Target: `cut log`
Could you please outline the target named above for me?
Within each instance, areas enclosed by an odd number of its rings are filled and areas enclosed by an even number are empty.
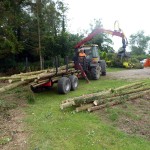
[[[16,76],[12,77],[11,76],[7,77],[0,77],[0,80],[6,80],[13,79],[11,80],[16,79],[20,80],[19,79],[21,80],[21,77],[18,76],[14,77]]]
[[[40,86],[50,81],[49,80],[49,79],[45,80],[44,80],[38,83],[32,83],[31,86],[35,88],[36,87]]]
[[[76,73],[76,70],[72,69],[69,69],[67,73],[66,70],[64,70],[57,72],[57,75],[54,71],[54,73],[49,73],[41,75],[38,76],[37,79],[52,78],[50,77],[56,76],[60,76],[64,74],[67,74]]]
[[[42,75],[48,72],[49,73],[53,72],[52,73],[56,72],[56,69],[55,68],[44,70],[30,72],[17,74],[11,76],[5,77],[0,77],[0,80],[19,79],[21,80],[22,77],[22,80],[25,80],[25,78],[30,78],[31,76],[35,76],[36,74],[36,76],[41,74]],[[68,69],[72,68],[72,69],[76,70],[72,67],[74,67],[74,63],[72,62],[68,64]],[[58,71],[65,70],[66,69],[66,65],[60,67],[58,67]]]
[[[60,75],[59,77],[53,77],[51,78],[52,82],[55,82],[59,80],[60,79]]]
[[[95,105],[92,103],[90,104],[85,104],[81,106],[76,108],[76,112],[79,112],[84,111],[93,106]]]
[[[45,73],[49,70],[39,70],[41,71],[36,71],[24,73],[16,74],[15,74],[10,77],[15,77],[19,76],[23,77],[21,76],[27,76],[34,75],[42,73]]]
[[[93,94],[88,94],[88,96],[87,94],[85,98],[84,96],[77,97],[63,101],[62,102],[60,106],[60,108],[64,108],[62,109],[69,107],[71,107],[73,105],[80,106],[81,104],[85,104],[93,102],[95,99],[94,97],[93,99]],[[106,92],[101,92],[101,94],[107,93],[109,91],[104,91]],[[87,99],[88,97],[88,101]],[[63,107],[64,106],[66,107]]]
[[[135,86],[144,83],[142,82],[135,82],[137,83],[133,83],[128,85],[122,86],[118,88],[114,89],[109,89],[101,92],[89,94],[81,96],[68,99],[61,103],[65,103],[65,101],[70,102],[71,101],[75,101],[73,102],[77,105],[88,103],[91,103],[92,102],[99,97],[102,96],[109,94],[110,94],[115,91],[123,90],[125,88],[126,89],[130,87],[134,87]]]
[[[9,78],[8,83],[11,83],[16,82],[22,80],[20,79],[10,79]]]
[[[102,98],[98,98],[100,99],[94,101],[94,103],[93,101],[94,105],[99,105],[105,103],[109,101],[113,101],[114,100],[123,98],[129,95],[130,94],[136,94],[137,93],[138,94],[140,92],[146,91],[150,89],[150,87],[144,87],[146,88],[135,89],[130,91],[124,92],[119,94],[119,93],[116,94],[111,96],[111,95],[107,97],[107,96]]]
[[[103,105],[94,106],[90,108],[88,108],[89,113],[90,112],[98,110],[103,108],[112,106],[123,103],[124,101],[120,100],[117,99],[117,100],[110,102],[107,103]],[[129,95],[128,95],[126,100],[125,101],[127,101],[136,99],[141,97],[144,96],[144,95],[149,93],[150,91],[150,90],[146,90],[146,91],[141,92],[137,94]]]
[[[32,81],[36,79],[37,79],[37,75],[33,75],[31,76],[23,77],[22,76],[21,81]]]
[[[64,108],[72,107],[71,106],[75,105],[73,101],[70,102],[61,104],[60,107],[63,111]]]
[[[115,89],[115,91],[124,90],[132,87],[136,87],[138,85],[142,85],[143,82],[135,82],[137,83],[133,83],[128,85],[122,86],[118,88]]]
[[[130,87],[130,88],[136,86],[140,84],[142,84],[142,82],[136,82],[138,83],[134,83],[129,85],[122,86],[118,88],[111,90],[113,89],[108,89],[110,90],[100,92],[87,95],[85,95],[81,97],[74,98],[74,102],[77,106],[78,105],[86,103],[90,103],[94,101],[95,99],[99,99],[99,97],[102,97],[106,95],[109,95],[118,91],[121,91],[122,89],[126,89]]]
[[[2,93],[6,91],[10,90],[19,86],[22,85],[28,84],[28,82],[26,81],[19,81],[19,82],[11,84],[8,85],[1,88],[0,89],[0,93]]]
[[[111,92],[111,89],[107,90],[109,91],[104,91],[97,93],[95,93],[84,95],[81,96],[68,99],[61,103],[65,103],[65,101],[69,102],[74,101],[74,102],[76,105],[85,104],[88,100],[89,103],[94,101],[96,99],[94,97],[107,94]]]
[[[134,93],[145,91],[150,89],[150,87],[146,86],[144,87],[143,87],[136,89],[130,89],[130,91],[126,91],[118,92],[114,94],[104,95],[98,98],[98,100],[96,100],[92,103],[94,103],[94,105],[99,105],[108,101],[111,101],[123,96]]]

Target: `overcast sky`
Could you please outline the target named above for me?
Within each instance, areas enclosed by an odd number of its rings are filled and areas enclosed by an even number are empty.
[[[128,38],[131,34],[135,33],[140,30],[144,30],[146,34],[146,35],[150,35],[150,0],[64,0],[64,2],[68,3],[69,10],[67,15],[70,21],[68,22],[69,24],[68,26],[70,31],[74,33],[78,33],[83,31],[84,30],[88,30],[90,26],[88,25],[95,19],[101,19],[103,24],[103,28],[113,30],[114,28],[114,23],[117,19],[119,22],[120,28],[123,30],[127,37]],[[115,41],[115,37],[113,37],[114,42]]]

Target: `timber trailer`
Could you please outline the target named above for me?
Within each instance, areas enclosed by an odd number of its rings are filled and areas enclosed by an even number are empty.
[[[34,86],[35,85],[31,85],[31,90],[34,92],[38,92],[44,89],[51,88],[55,82],[56,84],[57,82],[58,92],[58,93],[62,94],[66,94],[67,93],[71,90],[76,90],[78,86],[78,78],[82,76],[89,83],[88,77],[86,76],[90,76],[92,79],[97,80],[100,78],[100,75],[106,75],[106,65],[105,60],[101,60],[98,51],[98,45],[94,44],[90,45],[84,45],[85,43],[89,41],[98,34],[104,33],[109,34],[117,36],[122,38],[122,48],[123,50],[119,54],[120,57],[124,57],[125,55],[126,50],[127,40],[124,34],[121,29],[112,31],[101,28],[97,28],[84,39],[78,43],[76,44],[75,49],[74,64],[75,72],[69,72],[68,69],[68,58],[66,57],[65,61],[66,67],[66,71],[60,75],[58,75],[58,73],[59,61],[57,57],[55,59],[55,69],[56,71],[54,76],[49,78],[47,82],[45,83]],[[80,48],[83,48],[87,56],[83,58],[79,57],[79,52]]]
[[[50,77],[48,77],[48,80],[47,80],[42,83],[42,81],[38,84],[32,83],[30,86],[31,90],[35,93],[42,92],[40,91],[45,91],[47,89],[51,89],[55,83],[57,83],[58,91],[58,93],[62,94],[66,94],[67,93],[71,90],[73,91],[77,89],[78,85],[78,76],[80,72],[79,70],[75,70],[75,69],[73,70],[69,69],[68,58],[67,56],[65,59],[65,68],[62,73],[58,71],[59,67],[59,61],[58,57],[55,57],[54,61],[55,71],[54,75]],[[74,69],[74,63],[71,64],[73,64],[72,66]]]

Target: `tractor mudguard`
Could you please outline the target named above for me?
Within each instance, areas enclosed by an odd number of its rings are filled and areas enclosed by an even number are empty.
[[[99,63],[90,63],[90,67],[95,67],[99,65]]]

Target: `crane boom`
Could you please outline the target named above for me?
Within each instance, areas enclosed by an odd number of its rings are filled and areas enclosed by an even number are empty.
[[[112,36],[116,36],[120,37],[124,40],[126,41],[124,33],[123,33],[119,31],[114,30],[116,31],[107,30],[102,28],[98,28],[96,29],[91,33],[84,39],[78,43],[76,44],[75,48],[79,48],[80,47],[84,44],[89,41],[98,34],[103,33],[111,34]]]

